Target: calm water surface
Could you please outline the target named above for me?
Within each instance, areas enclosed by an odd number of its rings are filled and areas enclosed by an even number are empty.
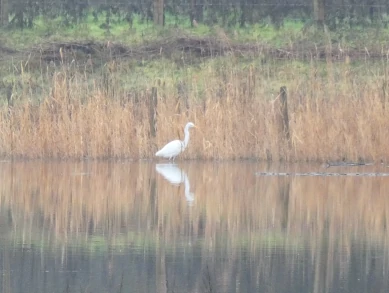
[[[323,169],[320,165],[268,165],[261,163],[214,163],[180,162],[176,165],[124,161],[116,162],[4,162],[0,162],[0,248],[0,292],[256,292],[283,292],[294,293],[317,292],[388,292],[389,286],[389,177],[301,177],[297,176],[271,177],[256,176],[256,172],[388,172],[388,167],[381,165],[377,166]]]

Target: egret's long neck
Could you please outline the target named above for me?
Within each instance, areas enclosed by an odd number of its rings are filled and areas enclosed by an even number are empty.
[[[189,141],[190,135],[188,127],[185,127],[184,131],[185,137],[184,135],[183,148],[185,149],[187,146]]]

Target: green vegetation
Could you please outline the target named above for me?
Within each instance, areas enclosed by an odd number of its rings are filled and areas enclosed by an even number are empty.
[[[107,16],[103,13],[96,19],[92,14],[88,14],[76,24],[66,26],[64,16],[59,16],[51,18],[42,15],[35,18],[33,27],[21,30],[17,28],[0,28],[0,38],[2,45],[17,50],[30,49],[48,42],[70,42],[90,40],[104,42],[119,42],[130,46],[178,35],[206,37],[221,37],[221,34],[230,41],[239,43],[246,42],[259,42],[277,48],[289,48],[295,45],[305,44],[321,46],[340,43],[344,49],[355,47],[378,48],[386,43],[389,28],[382,26],[355,26],[343,25],[334,31],[328,29],[324,31],[318,30],[308,22],[285,18],[281,28],[276,27],[269,21],[264,21],[260,23],[246,24],[242,26],[237,24],[224,27],[220,25],[208,25],[200,23],[196,26],[191,26],[189,19],[185,17],[175,16],[167,13],[165,25],[163,28],[156,27],[152,22],[144,19],[140,15],[134,14],[131,23],[117,16],[111,16],[109,27],[105,26]]]
[[[203,24],[198,24],[195,28],[190,25],[189,19],[178,18],[171,15],[166,15],[166,24],[164,28],[158,28],[151,22],[142,20],[139,15],[135,15],[131,24],[118,18],[113,18],[112,22],[109,28],[104,28],[105,18],[100,16],[96,21],[90,13],[88,16],[76,25],[68,26],[64,25],[63,17],[59,17],[52,19],[43,16],[37,17],[32,28],[18,29],[13,29],[1,28],[1,39],[4,45],[17,49],[28,49],[34,46],[47,42],[85,41],[86,40],[119,42],[131,45],[149,41],[154,41],[159,38],[164,38],[173,36],[177,34],[187,34],[193,36],[214,36],[221,32],[225,33],[228,38],[235,42],[262,42],[280,46],[288,45],[288,42],[301,38],[301,31],[304,25],[303,22],[290,21],[286,20],[281,30],[269,24],[256,24],[223,28],[219,26],[210,26]]]

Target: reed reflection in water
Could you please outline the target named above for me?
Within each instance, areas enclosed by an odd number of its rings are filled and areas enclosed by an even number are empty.
[[[282,292],[384,292],[389,286],[388,270],[389,250],[388,244],[389,180],[385,177],[256,177],[255,172],[269,170],[305,172],[319,170],[319,165],[270,166],[256,163],[205,163],[181,162],[177,165],[105,161],[101,162],[1,162],[0,167],[0,228],[1,284],[2,292]],[[379,171],[375,166],[352,168],[353,172]]]

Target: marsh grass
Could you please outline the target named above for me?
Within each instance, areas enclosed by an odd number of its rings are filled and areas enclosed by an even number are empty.
[[[31,73],[21,70],[17,78],[18,91],[8,105],[1,106],[0,125],[0,151],[3,157],[46,158],[152,158],[157,149],[169,141],[183,136],[183,127],[187,121],[193,121],[199,128],[193,131],[189,148],[181,157],[185,159],[234,159],[249,158],[271,160],[314,161],[337,160],[360,160],[387,161],[389,156],[386,150],[389,134],[388,110],[385,89],[387,72],[386,63],[365,61],[351,65],[347,62],[334,63],[331,59],[323,63],[313,61],[309,64],[296,61],[277,62],[273,60],[250,61],[231,56],[228,60],[224,58],[214,59],[195,67],[184,69],[163,66],[157,73],[149,75],[138,70],[132,76],[129,69],[122,65],[115,65],[101,73],[94,73],[93,69],[75,70],[65,64],[43,72],[34,84]],[[287,85],[290,135],[290,143],[286,140],[281,127],[279,88]],[[149,110],[152,87],[156,88],[158,95],[157,108]],[[156,137],[150,131],[150,115],[155,112]],[[132,77],[142,81],[138,87],[127,87]]]

